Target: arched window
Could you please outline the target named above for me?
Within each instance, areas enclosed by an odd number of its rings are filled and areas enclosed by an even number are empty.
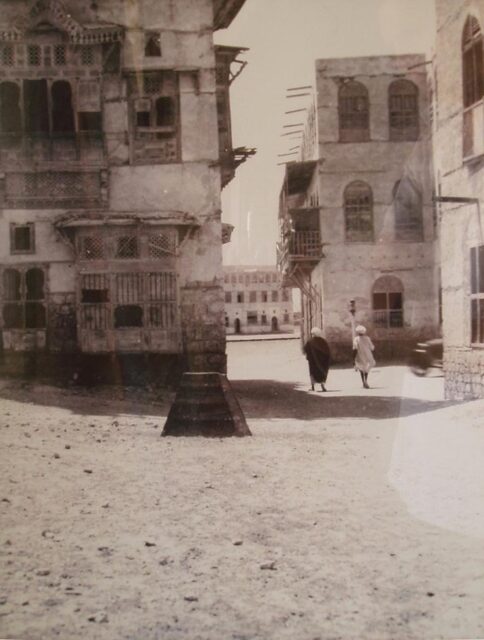
[[[422,222],[423,210],[423,202],[421,188],[416,181],[406,176],[396,182],[393,188],[393,198],[395,221],[395,238],[398,240],[404,240],[417,241],[422,239],[422,235],[423,227]]]
[[[345,142],[356,142],[369,140],[369,106],[368,91],[364,85],[355,81],[351,81],[342,85],[339,91],[339,127],[340,141]]]
[[[464,107],[468,107],[479,101],[484,94],[484,86],[483,43],[482,34],[479,22],[474,16],[469,16],[466,21],[463,32],[462,41],[463,84],[463,95]]]
[[[373,242],[373,202],[372,191],[369,185],[361,181],[356,181],[349,184],[344,191],[345,241],[356,242]]]
[[[394,328],[403,327],[403,286],[400,280],[394,276],[383,276],[376,280],[373,286],[372,291],[373,318],[375,327],[386,328]]]
[[[389,87],[388,93],[389,123],[390,129],[389,133],[390,140],[418,140],[419,132],[418,88],[413,82],[404,79],[400,79],[392,82]]]
[[[52,126],[53,132],[64,133],[74,132],[74,115],[72,103],[72,90],[69,82],[65,81],[57,81],[52,84],[51,90],[52,102]]]
[[[21,121],[20,98],[20,88],[15,82],[2,82],[0,85],[0,133],[20,133],[22,128]]]

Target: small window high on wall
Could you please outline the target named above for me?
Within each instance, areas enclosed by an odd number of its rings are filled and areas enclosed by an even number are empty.
[[[339,129],[340,141],[345,142],[359,142],[369,140],[369,101],[367,89],[361,82],[351,81],[342,85],[339,91],[339,103],[338,107],[339,113]]]
[[[466,21],[463,32],[462,41],[463,88],[463,99],[464,107],[468,107],[479,101],[484,96],[484,75],[483,52],[483,40],[480,25],[477,19],[473,16],[469,16]]]

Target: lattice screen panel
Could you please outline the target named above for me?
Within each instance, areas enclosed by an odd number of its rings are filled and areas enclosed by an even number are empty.
[[[150,234],[148,241],[148,245],[149,257],[154,259],[161,258],[167,255],[175,255],[176,249],[176,231],[172,229],[167,229],[167,230],[154,234]]]

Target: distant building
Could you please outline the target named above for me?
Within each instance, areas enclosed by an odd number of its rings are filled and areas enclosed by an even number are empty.
[[[424,55],[403,55],[317,60],[316,65],[316,103],[309,113],[302,145],[301,160],[287,164],[280,200],[279,216],[281,240],[278,246],[278,259],[285,285],[300,288],[302,298],[302,335],[307,338],[311,325],[322,326],[336,359],[347,359],[351,352],[351,330],[350,301],[355,300],[356,321],[365,325],[377,345],[379,358],[401,356],[416,340],[436,336],[439,331],[438,296],[437,236],[432,198],[433,183],[429,115],[429,90]]]
[[[57,355],[104,356],[112,363],[136,355],[143,371],[149,358],[157,356],[156,372],[173,363],[191,370],[224,371],[225,363],[222,258],[221,188],[233,178],[236,167],[248,154],[242,149],[232,150],[228,88],[233,78],[231,67],[241,48],[213,45],[213,30],[228,27],[245,0],[199,0],[190,3],[165,0],[99,0],[85,3],[72,0],[0,0],[0,336],[6,362],[41,359]]]
[[[225,308],[225,325],[227,334],[247,334],[289,332],[294,332],[294,319],[291,289],[282,286],[282,278],[276,267],[224,266]]]
[[[484,0],[436,0],[437,24],[436,48],[434,66],[435,125],[434,144],[434,157],[437,192],[440,199],[443,322],[445,391],[447,397],[455,399],[484,397],[484,222],[481,209],[484,196],[484,60],[483,56]]]

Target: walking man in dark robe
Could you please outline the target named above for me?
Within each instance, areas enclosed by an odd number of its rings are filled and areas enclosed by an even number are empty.
[[[311,384],[311,390],[314,390],[315,383],[321,384],[321,390],[326,392],[325,382],[326,382],[330,361],[330,351],[328,343],[322,336],[321,330],[314,326],[311,330],[311,337],[305,344],[303,349],[308,361]]]

